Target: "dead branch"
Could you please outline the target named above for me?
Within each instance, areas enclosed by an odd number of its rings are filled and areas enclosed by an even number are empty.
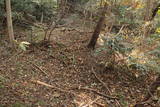
[[[101,103],[93,102],[100,107],[105,107],[105,105],[103,104],[99,104]]]
[[[68,93],[74,95],[76,94],[70,91],[65,90],[55,86],[48,84],[44,82],[42,82],[38,80],[32,80],[30,81],[36,84],[42,85],[47,87],[52,88],[61,92]]]
[[[92,72],[96,78],[108,91],[111,96],[111,91],[110,90],[107,86],[96,74],[93,69],[92,67]],[[115,99],[116,102],[119,107],[121,107],[121,106],[117,99]]]
[[[110,92],[110,91],[104,82],[98,77],[96,73],[92,70],[92,72],[98,81]]]
[[[31,62],[30,61],[31,64],[43,73],[48,77],[50,76],[42,69],[37,65]]]
[[[64,17],[64,14],[59,17],[59,19],[57,21],[55,21],[55,24],[53,25],[53,22],[51,22],[51,23],[46,30],[45,32],[44,40],[46,40],[47,39],[47,34],[48,34],[48,41],[50,41],[50,38],[53,31],[54,31],[55,28],[57,27],[59,22],[62,20],[63,17]],[[49,30],[51,31],[49,32]],[[50,33],[48,34],[48,32]],[[51,27],[53,27],[51,28]],[[51,30],[50,30],[51,29]]]
[[[74,90],[75,89],[80,90],[84,90],[92,92],[98,95],[108,99],[116,100],[117,99],[118,100],[120,98],[110,96],[102,93],[98,91],[91,88],[81,87],[73,87],[70,89]]]
[[[122,26],[119,31],[116,35],[117,36],[120,34],[125,26],[126,25],[122,25]]]

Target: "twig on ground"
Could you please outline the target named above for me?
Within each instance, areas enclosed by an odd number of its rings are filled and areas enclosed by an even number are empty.
[[[96,78],[108,91],[111,96],[111,91],[110,90],[107,86],[97,75],[94,71],[92,67],[92,72]],[[119,107],[121,107],[121,105],[117,99],[115,99],[116,102]]]
[[[159,86],[160,86],[160,75],[158,75],[158,76],[154,82],[150,85],[148,92],[146,96],[142,101],[142,102],[139,103],[134,106],[137,107],[141,104],[142,105],[143,105],[148,102],[148,100],[152,98],[154,95],[154,94]]]
[[[113,97],[102,93],[98,91],[91,88],[81,87],[73,87],[70,89],[74,90],[73,89],[83,90],[90,91],[98,95],[109,99],[116,100],[117,99],[118,101],[118,98],[117,97]]]
[[[37,65],[31,62],[30,61],[31,64],[43,73],[48,77],[49,77],[49,75]]]
[[[52,88],[61,92],[68,93],[74,95],[76,94],[70,91],[65,90],[55,86],[48,84],[44,82],[42,82],[38,80],[31,80],[31,82],[41,85],[51,88]]]
[[[109,91],[110,94],[110,90],[109,89],[103,81],[98,77],[96,73],[92,70],[92,72],[98,81]]]
[[[81,107],[89,107],[93,104],[102,97],[97,97],[96,99],[92,101],[87,104],[80,106]]]
[[[122,25],[122,26],[119,31],[116,35],[117,37],[119,35],[125,26],[126,25]]]
[[[100,107],[105,107],[105,105],[103,104],[99,104],[101,103],[93,102]]]

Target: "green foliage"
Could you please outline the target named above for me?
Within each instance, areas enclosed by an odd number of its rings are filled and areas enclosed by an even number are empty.
[[[56,5],[55,1],[49,2],[45,2],[30,0],[11,0],[12,9],[12,13],[14,24],[17,23],[23,22],[23,21],[27,20],[32,21],[36,21],[37,19],[39,22],[42,16],[43,13],[43,21],[48,21],[54,16],[55,6]],[[0,11],[1,9],[0,15],[0,19],[3,20],[4,20],[6,16],[5,13],[5,5],[3,0],[1,0],[0,3]]]
[[[108,52],[109,54],[120,53],[124,55],[129,52],[133,49],[132,47],[128,47],[130,44],[126,42],[124,42],[124,37],[121,35],[117,36],[115,36],[104,39],[103,40],[105,41],[104,46],[100,48],[97,50],[96,51],[96,52],[100,52],[104,50]]]
[[[19,44],[19,48],[23,50],[24,51],[26,51],[27,47],[29,47],[30,43],[28,42],[27,42],[23,41],[25,42],[20,42]]]
[[[108,68],[118,68],[118,67],[126,65],[126,63],[119,63],[119,62],[121,59],[124,60],[123,58],[128,59],[125,57],[129,57],[128,54],[132,51],[133,47],[132,44],[129,43],[124,41],[124,36],[120,35],[116,35],[116,36],[106,38],[106,39],[103,40],[105,41],[104,45],[96,50],[96,54],[100,54],[99,53],[104,51],[106,52],[108,57],[107,58],[107,62],[105,62],[105,64],[107,67]],[[121,57],[120,59],[116,58],[120,56]]]
[[[137,44],[134,44],[134,41],[130,41],[130,43],[126,42],[126,39],[121,35],[116,35],[118,36],[109,37],[105,39],[105,41],[104,45],[96,50],[97,55],[98,54],[103,51],[106,51],[107,53],[108,58],[107,59],[107,66],[109,66],[115,64],[117,65],[113,67],[119,67],[124,66],[122,67],[127,67],[127,69],[134,69],[140,71],[155,71],[159,72],[160,70],[160,45],[156,46],[157,47],[151,50],[149,50],[146,52],[138,52],[140,51],[136,50],[140,48],[135,45]],[[157,37],[155,36],[153,37],[149,37],[144,39],[146,40],[148,39],[150,46],[154,46],[153,43],[155,43],[157,39]],[[123,61],[122,63],[118,63],[119,61],[117,56],[120,56]],[[157,35],[158,37],[160,36],[158,35]],[[147,48],[145,49],[147,50]],[[135,55],[132,55],[133,54]]]
[[[54,7],[52,6],[50,6],[50,4],[46,2],[44,3],[40,3],[35,5],[35,11],[33,13],[34,16],[36,16],[36,19],[40,21],[42,16],[42,13],[44,17],[44,21],[48,21],[53,17],[54,13],[53,10],[54,12]],[[56,4],[53,5],[56,6]]]
[[[139,59],[137,59],[133,57],[128,57],[128,62],[127,66],[131,69],[133,69],[141,71],[148,71],[148,67],[144,64],[139,63]]]
[[[119,14],[116,14],[116,21],[121,24],[136,24],[136,20],[135,22],[136,18],[134,18],[135,16],[135,14],[132,9],[129,8],[131,7],[125,6],[120,6],[114,9],[113,10],[117,13]]]
[[[77,2],[81,3],[79,4],[84,4],[88,2],[90,0],[77,0]]]

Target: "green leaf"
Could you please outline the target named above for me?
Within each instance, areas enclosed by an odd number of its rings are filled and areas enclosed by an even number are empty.
[[[26,48],[31,44],[29,42],[23,41],[24,42],[20,42],[19,46],[21,50],[22,49],[24,51],[26,51]]]

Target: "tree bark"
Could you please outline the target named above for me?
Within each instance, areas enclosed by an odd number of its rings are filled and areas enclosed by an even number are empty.
[[[105,5],[102,12],[101,16],[97,24],[91,39],[87,47],[94,50],[95,48],[96,43],[98,38],[103,26],[105,20],[105,16],[107,9],[107,5]]]
[[[14,39],[13,27],[12,20],[11,7],[11,1],[10,0],[6,0],[6,7],[7,17],[7,21],[8,33],[11,45],[11,47],[12,45],[14,49],[15,48]]]
[[[151,20],[153,20],[157,13],[160,7],[160,3],[156,6],[157,7],[153,9],[152,13]]]

